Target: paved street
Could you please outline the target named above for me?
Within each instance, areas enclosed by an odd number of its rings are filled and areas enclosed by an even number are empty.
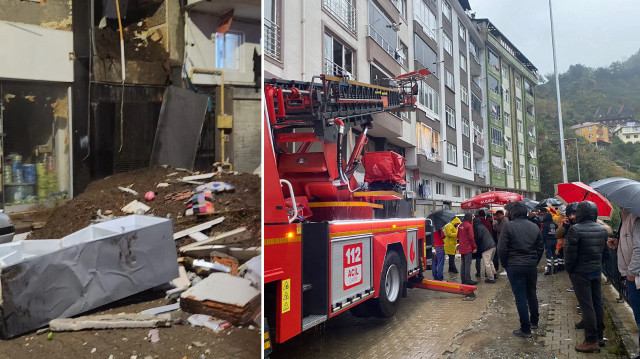
[[[571,285],[566,272],[550,276],[543,276],[543,266],[538,267],[538,294],[541,315],[540,326],[532,339],[514,338],[510,331],[518,328],[518,318],[513,296],[506,276],[500,276],[497,284],[487,284],[482,281],[478,284],[477,299],[473,301],[462,301],[463,296],[418,289],[409,290],[407,298],[402,298],[400,309],[395,317],[386,320],[373,318],[361,319],[346,313],[331,320],[322,327],[313,328],[302,335],[280,346],[276,346],[273,358],[437,358],[587,358],[618,357],[607,352],[611,343],[599,354],[579,354],[572,348],[584,339],[582,330],[576,330],[573,325],[581,319],[576,310],[577,301],[574,294],[565,290]],[[459,275],[447,273],[445,264],[445,280],[459,283]],[[431,279],[431,271],[425,274]]]

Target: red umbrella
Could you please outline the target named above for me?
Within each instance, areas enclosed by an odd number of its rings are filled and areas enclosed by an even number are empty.
[[[461,204],[461,209],[475,209],[484,208],[488,204],[498,204],[503,205],[508,203],[522,201],[522,198],[520,194],[504,191],[492,191],[483,193],[476,196],[467,200]]]
[[[566,204],[574,202],[579,202],[587,200],[595,203],[598,209],[598,218],[605,219],[609,219],[612,211],[612,204],[603,196],[591,187],[581,182],[572,182],[570,183],[564,183],[556,184],[556,197]]]

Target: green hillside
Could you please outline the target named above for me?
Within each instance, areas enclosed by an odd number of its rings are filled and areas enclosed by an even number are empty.
[[[640,51],[624,61],[613,63],[608,67],[594,69],[581,65],[572,65],[567,72],[560,74],[559,78],[562,103],[563,122],[565,126],[565,138],[577,137],[569,127],[575,124],[592,121],[597,107],[601,107],[606,111],[611,105],[617,110],[622,104],[626,104],[636,119],[640,121]],[[544,76],[549,80],[537,86],[536,101],[536,117],[538,121],[538,134],[547,138],[542,141],[538,156],[541,176],[541,196],[546,197],[554,195],[554,184],[562,182],[555,80],[553,74]],[[579,137],[578,147],[580,166],[581,181],[587,183],[607,177],[618,176],[640,179],[640,144],[624,144],[614,136],[612,145],[607,148],[598,148]],[[575,141],[566,141],[568,181],[578,181]]]

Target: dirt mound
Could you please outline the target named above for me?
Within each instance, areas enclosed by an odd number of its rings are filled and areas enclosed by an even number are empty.
[[[177,192],[194,190],[196,185],[177,182],[180,177],[188,176],[187,172],[159,166],[114,175],[90,184],[84,192],[55,210],[42,228],[32,232],[29,239],[58,239],[92,224],[91,220],[97,218],[97,210],[112,211],[115,216],[123,216],[128,215],[120,210],[123,206],[136,199],[152,207],[146,214],[164,217],[170,215],[174,220],[174,230],[179,231],[223,215],[226,219],[220,224],[213,227],[210,234],[220,233],[244,226],[252,233],[251,245],[260,245],[261,205],[261,181],[259,176],[245,173],[221,173],[206,181],[222,181],[232,184],[235,188],[234,192],[215,194],[215,215],[200,217],[192,216],[184,217],[185,201],[164,201],[165,195]],[[144,201],[144,194],[149,191],[158,192],[154,201]],[[120,190],[118,186],[131,188],[139,193],[138,197]],[[157,184],[162,182],[169,183],[168,187],[156,188]]]

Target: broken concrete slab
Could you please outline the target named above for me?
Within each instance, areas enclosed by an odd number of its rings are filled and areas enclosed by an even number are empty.
[[[152,216],[132,215],[87,227],[59,240],[32,240],[0,244],[0,283],[1,287],[0,322],[0,337],[11,337],[46,325],[53,319],[70,317],[168,282],[179,275],[171,220]]]
[[[203,245],[205,246],[192,247],[183,249],[184,247],[180,248],[181,255],[184,255],[195,258],[209,258],[211,253],[214,251],[216,251],[227,254],[229,253],[230,247],[229,245]]]
[[[210,238],[209,236],[204,234],[201,232],[192,232],[194,233],[190,233],[188,236],[198,242],[206,240]]]
[[[170,284],[177,288],[181,288],[190,286],[190,281],[187,275],[186,268],[185,270],[184,266],[179,266],[178,268],[179,276],[171,281]]]
[[[213,317],[208,315],[198,314],[194,314],[188,318],[188,322],[192,325],[197,326],[202,326],[210,329],[216,332],[218,332],[228,328],[232,325],[230,322],[222,320],[218,320]]]
[[[220,223],[224,221],[224,217],[219,217],[219,218],[197,225],[176,233],[174,235],[174,240],[176,240],[195,232],[200,232],[208,229],[215,225]]]
[[[255,315],[255,312],[260,310],[260,291],[253,287],[251,281],[247,279],[233,276],[226,273],[214,273],[190,288],[181,294],[180,305],[182,310],[187,312],[199,314],[204,314],[227,320],[236,325],[241,325],[250,322]]]
[[[77,331],[89,329],[105,329],[128,328],[143,328],[170,327],[172,324],[171,314],[143,314],[121,313],[114,315],[104,315],[86,316],[77,318],[61,319],[57,319],[51,320],[49,327],[50,331],[56,332],[65,331]]]

